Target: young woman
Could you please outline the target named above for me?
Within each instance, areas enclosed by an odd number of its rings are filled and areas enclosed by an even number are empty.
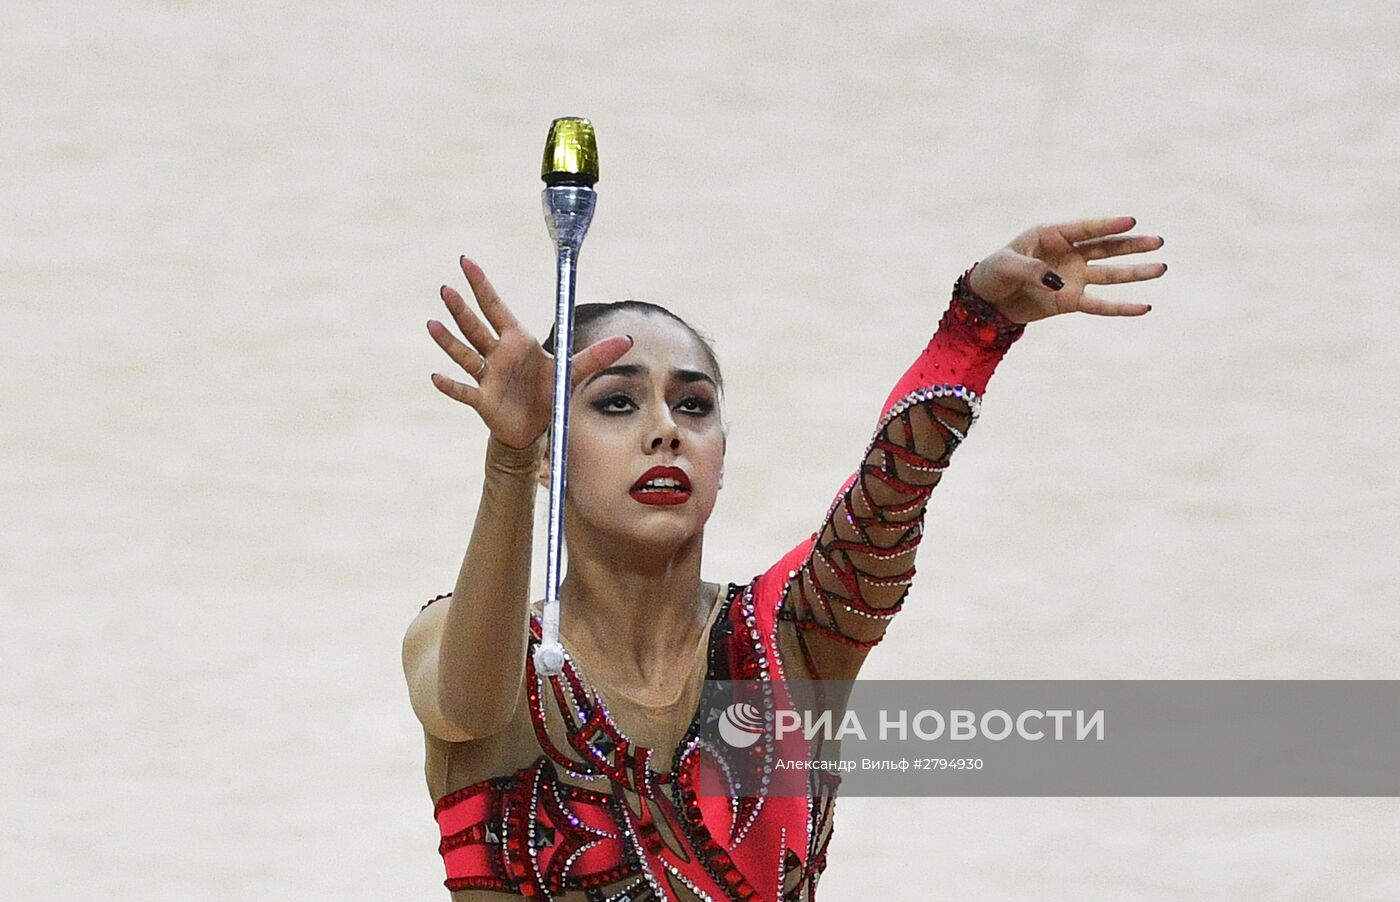
[[[805,798],[760,792],[717,799],[697,789],[721,764],[698,735],[697,708],[704,680],[750,680],[779,696],[787,679],[852,679],[898,609],[910,584],[925,506],[953,451],[977,417],[981,397],[998,361],[1030,322],[1060,313],[1142,316],[1150,306],[1095,298],[1086,287],[1160,278],[1165,264],[1090,264],[1161,248],[1161,237],[1126,235],[1136,221],[1121,216],[1028,229],[959,278],[935,335],[886,400],[868,451],[815,532],[754,581],[725,587],[700,580],[704,530],[722,484],[726,439],[721,414],[723,380],[713,351],[684,321],[660,307],[634,302],[578,307],[565,514],[569,566],[561,588],[566,668],[558,678],[536,675],[531,657],[541,629],[528,595],[535,495],[549,473],[544,453],[551,410],[552,366],[549,350],[523,329],[474,262],[461,263],[485,322],[448,286],[440,292],[466,343],[432,320],[428,332],[475,384],[432,375],[440,392],[474,409],[490,430],[480,508],[454,591],[425,605],[404,638],[403,660],[414,710],[424,726],[427,780],[440,830],[448,887],[459,901],[513,895],[562,900],[811,900],[825,864],[837,778],[816,770]],[[771,750],[749,760],[770,767]]]

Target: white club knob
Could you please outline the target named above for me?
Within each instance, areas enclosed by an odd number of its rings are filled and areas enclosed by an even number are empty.
[[[554,643],[542,644],[536,649],[534,660],[537,673],[546,676],[558,676],[562,671],[564,660],[564,651],[561,643],[555,641]]]

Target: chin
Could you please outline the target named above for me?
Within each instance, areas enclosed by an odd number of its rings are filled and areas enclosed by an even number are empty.
[[[638,504],[629,497],[624,504],[638,509],[624,520],[616,516],[616,508],[606,522],[594,521],[591,525],[609,544],[654,553],[669,553],[702,539],[709,511],[700,511],[690,505],[648,507]]]
[[[610,548],[636,548],[649,554],[664,554],[673,552],[700,540],[717,500],[717,493],[704,485],[684,503],[676,505],[650,505],[639,502],[630,494],[630,486],[624,490],[570,495],[566,507],[566,533],[580,539],[586,536],[585,543],[603,550]]]
[[[642,517],[627,524],[618,530],[618,537],[621,542],[655,551],[679,548],[702,537],[705,523],[692,517],[672,517],[668,518],[656,517]]]

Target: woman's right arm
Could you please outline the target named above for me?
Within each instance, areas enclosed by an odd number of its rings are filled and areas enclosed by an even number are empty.
[[[428,331],[448,355],[478,384],[473,386],[433,374],[433,383],[443,394],[475,409],[492,433],[487,447],[485,479],[475,524],[451,598],[427,606],[412,623],[403,642],[403,664],[414,710],[429,733],[451,742],[484,737],[504,729],[514,714],[524,676],[535,491],[552,404],[553,360],[514,317],[476,264],[462,257],[461,265],[486,322],[474,315],[457,292],[443,285],[441,297],[468,343],[459,342],[440,322],[429,321]],[[573,378],[581,380],[619,359],[632,346],[629,338],[612,336],[573,355]]]
[[[475,523],[452,595],[426,607],[412,623],[404,640],[404,665],[414,711],[429,732],[447,741],[463,741],[493,734],[503,728],[513,716],[524,671],[534,503],[543,440],[523,449],[511,448],[492,437],[488,443],[483,486]]]

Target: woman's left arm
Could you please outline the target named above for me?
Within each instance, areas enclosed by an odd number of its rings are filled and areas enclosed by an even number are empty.
[[[849,479],[830,508],[820,531],[783,560],[801,564],[787,574],[778,618],[793,627],[787,639],[798,647],[807,677],[819,679],[854,679],[870,649],[882,639],[889,621],[899,610],[912,580],[925,507],[953,453],[977,419],[985,387],[999,361],[1029,322],[1062,313],[1138,316],[1151,309],[1145,304],[1108,301],[1086,293],[1087,286],[1155,279],[1166,273],[1166,264],[1090,265],[1092,261],[1156,250],[1164,243],[1160,237],[1123,235],[1137,224],[1130,216],[1038,227],[1023,233],[961,277],[935,335],[889,396],[860,470]]]

